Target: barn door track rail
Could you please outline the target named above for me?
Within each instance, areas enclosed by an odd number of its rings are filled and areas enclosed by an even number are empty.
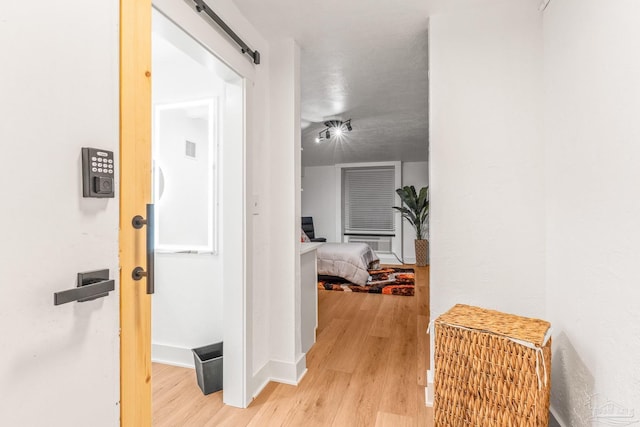
[[[253,64],[260,64],[260,53],[256,50],[252,50],[219,16],[202,0],[194,0],[196,12],[205,12],[221,29],[227,33],[229,37],[235,41],[240,46],[242,54],[248,54],[253,60]]]

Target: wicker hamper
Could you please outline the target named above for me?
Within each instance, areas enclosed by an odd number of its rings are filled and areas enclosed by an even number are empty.
[[[550,389],[551,353],[550,324],[542,320],[522,317],[465,305],[457,305],[435,320],[435,350],[434,411],[435,425],[439,427],[548,426]]]

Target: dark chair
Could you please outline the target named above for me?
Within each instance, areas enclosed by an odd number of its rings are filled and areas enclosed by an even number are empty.
[[[319,238],[315,237],[314,227],[313,222],[313,218],[311,217],[302,217],[302,222],[301,220],[302,225],[302,229],[312,242],[326,242],[326,238]]]

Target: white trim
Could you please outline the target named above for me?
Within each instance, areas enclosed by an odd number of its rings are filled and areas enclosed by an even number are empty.
[[[343,237],[342,204],[342,165],[335,164],[335,193],[336,201],[335,206],[336,228],[336,232],[335,237],[337,242],[343,242]]]
[[[269,374],[270,374],[270,362],[266,362],[258,371],[253,374],[253,383],[252,390],[254,390],[254,394],[251,399],[254,399],[259,395],[272,379]]]
[[[181,367],[195,369],[195,367],[192,350],[187,348],[161,344],[152,344],[152,354],[151,358],[152,362]]]
[[[398,161],[387,161],[385,162],[373,162],[351,163],[343,163],[334,165],[337,168],[349,168],[370,167],[382,167],[386,166],[401,167],[402,162]]]
[[[550,409],[550,412],[553,416],[557,423],[562,427],[566,427],[567,425],[562,419],[562,418],[558,416],[558,412],[555,410],[553,406],[550,406],[549,411]]]
[[[427,370],[427,384],[425,388],[425,405],[428,407],[433,407],[434,395],[434,384],[433,371],[431,370]]]
[[[223,366],[223,402],[228,405],[246,409],[251,401],[248,392],[248,370],[247,359],[248,337],[247,327],[248,322],[247,277],[247,232],[246,165],[246,128],[247,80],[242,78],[242,135],[240,144],[226,144],[220,147],[220,174],[221,182],[235,182],[233,190],[241,189],[241,197],[232,204],[225,200],[234,192],[222,185],[220,189],[220,199],[222,203],[220,217],[225,226],[221,231],[222,267],[224,322],[226,326],[223,332],[224,352],[225,362]],[[240,235],[233,235],[232,230],[240,230]],[[236,281],[236,285],[229,283]]]
[[[269,363],[270,371],[270,380],[291,385],[298,385],[301,379],[303,378],[307,371],[306,364],[306,354],[302,354],[295,363],[275,360],[272,359]]]
[[[291,385],[298,385],[307,372],[306,363],[306,354],[302,354],[295,363],[276,360],[270,360],[260,369],[253,375],[254,380],[259,385],[254,387],[255,391],[254,398],[258,395],[270,381]]]
[[[395,209],[394,219],[394,223],[396,231],[396,237],[392,239],[392,253],[399,254],[401,260],[403,257],[403,225],[404,221],[400,212]],[[395,165],[395,187],[398,188],[402,187],[402,162],[393,162]],[[396,192],[395,197],[395,206],[402,206],[402,201],[400,197]]]

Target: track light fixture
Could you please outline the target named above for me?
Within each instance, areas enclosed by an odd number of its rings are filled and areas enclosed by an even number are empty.
[[[319,131],[318,137],[315,138],[315,142],[318,143],[325,139],[328,140],[331,138],[332,133],[338,137],[342,136],[347,131],[352,132],[351,119],[344,121],[338,120],[333,120],[325,121],[324,124],[327,127]]]

